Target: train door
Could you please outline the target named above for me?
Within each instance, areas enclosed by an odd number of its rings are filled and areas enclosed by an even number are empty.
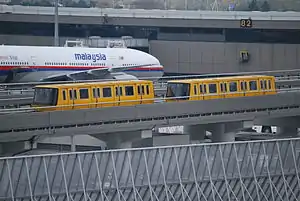
[[[267,94],[275,94],[276,92],[275,79],[273,78],[268,78],[267,81],[268,85],[266,86],[268,86],[268,90]]]
[[[99,102],[101,102],[100,106],[103,107],[111,107],[116,105],[116,101],[115,103],[116,97],[114,91],[114,85],[110,85],[112,86],[105,86],[101,87],[101,90],[100,91],[102,96]]]
[[[249,96],[248,92],[249,90],[249,85],[247,80],[243,80],[241,81],[240,82],[240,88],[241,96]]]
[[[76,89],[77,93],[77,99],[74,100],[74,104],[76,105],[75,108],[78,109],[86,109],[94,106],[91,104],[89,90],[90,92],[90,88],[88,87],[81,87],[83,88]]]
[[[144,100],[144,99],[148,99],[146,97],[148,96],[145,94],[145,90],[144,85],[140,84],[138,84],[136,85],[137,89],[137,99],[139,102],[137,103],[141,104],[145,103]]]
[[[76,89],[71,88],[70,90],[69,88],[69,95],[68,93],[69,99],[70,110],[71,109],[75,109],[75,101],[77,98],[77,93]]]
[[[215,99],[219,98],[219,91],[218,82],[214,82],[210,81],[206,83],[207,87],[207,94],[205,98],[206,99]]]
[[[124,92],[123,90],[123,86],[119,85],[116,85],[115,88],[115,106],[118,106],[122,104],[122,101],[124,101],[124,97],[123,96]]]
[[[135,100],[138,100],[137,87],[137,85],[135,84],[125,84],[124,87],[124,93],[122,97],[121,98],[122,101],[124,101],[126,102],[122,102],[121,106],[122,105],[126,106],[130,105],[134,105],[139,103],[140,102]]]
[[[152,85],[148,83],[141,83],[143,84],[139,84],[138,90],[138,94],[141,93],[141,97],[140,97],[142,101],[141,100],[141,104],[150,104],[154,103],[154,93]]]
[[[189,100],[199,100],[200,99],[199,88],[198,89],[197,84],[191,84],[192,88],[192,90],[190,90],[190,92],[189,96],[190,96]]]
[[[260,82],[259,86],[261,93],[261,95],[267,94],[266,93],[268,89],[268,85],[267,80],[263,79],[259,79],[259,84]]]
[[[93,87],[92,88],[92,97],[91,99],[93,103],[91,106],[92,108],[96,108],[101,106],[97,103],[99,103],[100,96],[101,98],[100,94],[101,96],[100,91],[100,87],[96,86],[95,86]]]
[[[207,95],[207,88],[206,84],[202,83],[200,83],[199,86],[199,93],[200,91],[198,100],[205,100]]]
[[[227,90],[228,86],[227,88],[227,83],[223,81],[221,81],[220,83],[219,81],[220,89],[220,96],[221,98],[225,98],[229,95],[227,93],[228,91]]]
[[[68,110],[72,109],[72,100],[69,99],[68,94],[68,90],[66,89],[62,89],[58,91],[60,91],[58,102],[57,104],[62,107],[57,108],[60,110]]]

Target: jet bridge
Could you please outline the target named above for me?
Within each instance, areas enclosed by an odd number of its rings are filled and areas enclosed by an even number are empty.
[[[108,201],[160,201],[164,200],[171,201],[181,200],[186,201],[214,200],[228,201],[236,200],[240,201],[251,200],[267,201],[272,200],[298,200],[300,195],[300,180],[299,176],[300,164],[300,138],[291,139],[214,144],[205,144],[134,149],[45,155],[0,158],[0,200],[20,201],[35,200],[47,200],[56,201],[60,200],[77,201],[91,201],[95,200]]]

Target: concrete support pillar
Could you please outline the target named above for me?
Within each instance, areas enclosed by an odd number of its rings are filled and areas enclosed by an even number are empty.
[[[184,134],[188,134],[190,136],[190,140],[192,141],[195,140],[199,140],[201,141],[205,139],[206,132],[206,128],[205,125],[187,125],[189,126],[184,126],[183,132]]]
[[[114,133],[110,133],[98,135],[92,135],[95,137],[105,142],[107,146],[108,150],[109,149],[130,148],[132,143],[131,142],[138,139],[145,138],[151,138],[152,136],[152,130],[145,130],[141,131],[130,131]]]
[[[102,141],[105,141],[106,143],[107,148],[110,149],[116,149],[120,148],[123,140],[122,139],[120,135],[120,133],[115,133],[111,134],[111,137],[106,137],[106,139]]]
[[[212,142],[231,142],[235,141],[235,137],[237,130],[238,130],[243,127],[243,122],[230,122],[226,123],[215,124],[211,127],[212,135]]]
[[[76,152],[76,145],[75,140],[75,136],[70,136],[71,146],[71,152]]]
[[[277,130],[278,136],[283,137],[296,137],[298,134],[298,128],[294,127],[284,126],[281,126],[277,127]]]

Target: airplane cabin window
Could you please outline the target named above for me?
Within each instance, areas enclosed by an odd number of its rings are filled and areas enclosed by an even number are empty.
[[[102,91],[103,97],[112,97],[112,95],[111,88],[109,87],[105,87],[107,88],[103,88]]]
[[[79,89],[80,100],[81,99],[88,99],[89,98],[89,94],[88,91],[89,93],[88,89]]]
[[[126,86],[125,88],[125,92],[126,96],[133,96],[134,94],[134,90],[133,86]]]

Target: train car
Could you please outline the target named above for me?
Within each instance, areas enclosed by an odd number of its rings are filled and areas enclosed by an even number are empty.
[[[166,102],[178,101],[193,100],[203,100],[225,98],[230,98],[246,96],[256,96],[273,94],[277,93],[275,86],[275,77],[271,76],[259,75],[255,75],[251,76],[236,76],[228,77],[210,78],[198,79],[176,80],[168,81],[167,83]]]
[[[48,85],[40,85],[35,87],[34,99],[32,106],[37,111],[45,111],[66,110],[81,109],[105,107],[122,106],[127,106],[141,104],[150,104],[154,102],[154,87],[152,81],[144,80],[128,80],[124,81],[95,82],[87,83],[56,84]],[[52,107],[45,107],[47,106],[54,106]]]

